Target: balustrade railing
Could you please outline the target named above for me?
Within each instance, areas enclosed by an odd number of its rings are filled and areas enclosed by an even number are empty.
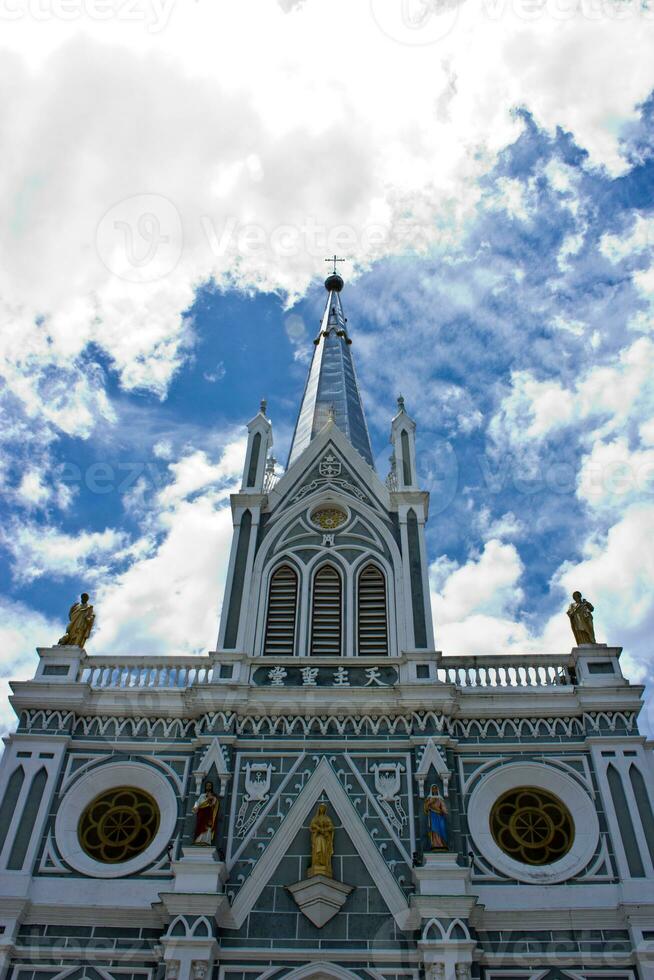
[[[168,658],[164,657],[112,658],[90,656],[81,661],[78,680],[96,689],[118,690],[123,689],[184,689],[212,684],[219,680],[220,663],[213,657]],[[484,657],[444,657],[435,665],[435,680],[442,684],[450,684],[462,689],[487,688],[507,689],[524,688],[554,688],[577,683],[574,667],[566,658],[550,655],[530,655],[516,658]],[[329,664],[339,663],[346,673],[358,668],[380,668],[400,665],[399,682],[411,682],[406,662],[392,658],[329,658]],[[286,666],[306,666],[309,659],[265,657],[251,662],[251,673],[264,664],[272,670],[278,662]],[[321,658],[311,658],[311,667],[324,666]],[[228,680],[232,677],[232,668],[223,677]],[[247,670],[239,679],[244,680],[248,677]]]
[[[90,684],[93,688],[110,689],[132,689],[136,688],[181,689],[212,683],[214,672],[219,666],[204,658],[189,658],[185,661],[172,660],[168,661],[164,658],[157,658],[150,661],[140,658],[118,660],[89,658],[80,665],[79,681]]]
[[[437,668],[437,678],[440,682],[454,684],[462,688],[481,687],[516,688],[527,687],[540,688],[574,684],[576,680],[574,669],[566,662],[559,659],[553,660],[545,656],[516,658],[502,660],[490,657],[486,658],[444,658]]]

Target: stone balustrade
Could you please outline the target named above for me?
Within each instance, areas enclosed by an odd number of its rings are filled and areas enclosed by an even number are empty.
[[[209,655],[190,657],[101,657],[87,656],[81,660],[77,680],[96,689],[182,689],[218,683],[249,682],[259,686],[392,686],[396,683],[416,681],[454,685],[458,688],[553,688],[577,683],[575,668],[569,657],[552,655],[531,655],[519,657],[425,657],[423,664],[413,655],[408,663],[406,658],[274,658],[220,657]],[[249,670],[239,670],[240,662],[249,665]]]

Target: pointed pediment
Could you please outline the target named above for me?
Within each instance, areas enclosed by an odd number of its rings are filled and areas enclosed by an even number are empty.
[[[297,797],[251,873],[244,883],[233,902],[230,915],[236,928],[240,927],[254,906],[259,896],[285,855],[313,809],[324,794],[337,814],[356,851],[364,863],[374,883],[400,928],[404,928],[409,920],[409,907],[405,896],[362,822],[360,817],[328,761],[323,757]]]
[[[214,768],[220,781],[220,795],[224,796],[228,782],[231,777],[227,764],[224,751],[220,743],[218,738],[213,738],[204,754],[194,775],[196,780],[196,792],[200,792],[200,786],[203,781]]]
[[[445,760],[443,750],[430,738],[425,745],[417,768],[415,773],[415,777],[419,786],[420,795],[424,797],[424,789],[425,783],[428,779],[431,769],[435,770],[437,776],[441,778],[443,783],[443,794],[447,796],[450,777],[450,772]]]
[[[286,472],[268,496],[269,509],[273,511],[283,502],[289,504],[302,490],[308,496],[312,493],[304,488],[316,481],[315,491],[322,489],[331,482],[335,490],[357,497],[361,492],[372,503],[386,511],[390,510],[390,496],[387,488],[381,481],[374,470],[359,454],[334,423],[328,423]]]

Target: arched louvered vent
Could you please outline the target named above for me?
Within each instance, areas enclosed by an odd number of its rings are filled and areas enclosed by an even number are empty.
[[[264,655],[290,656],[294,654],[298,583],[297,574],[291,566],[285,564],[276,569],[270,580],[267,617],[264,644]]]
[[[388,654],[388,638],[385,577],[380,569],[374,564],[369,564],[360,573],[358,583],[358,655],[363,656],[382,656]]]
[[[341,579],[337,571],[330,565],[324,565],[315,575],[313,586],[311,638],[311,655],[335,656],[341,654]]]

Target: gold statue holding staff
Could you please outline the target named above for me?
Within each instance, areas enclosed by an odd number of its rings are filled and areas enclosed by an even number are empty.
[[[326,805],[321,803],[318,807],[317,811],[310,824],[311,842],[311,864],[308,870],[308,877],[322,875],[333,878],[332,863],[332,858],[334,850],[333,840],[334,836],[334,824],[326,811]]]
[[[57,645],[76,646],[83,649],[86,641],[90,635],[95,617],[92,605],[88,603],[89,597],[88,593],[81,593],[81,602],[74,603],[69,610],[69,622],[64,635],[58,640]]]
[[[583,598],[581,592],[575,591],[572,596],[573,601],[567,609],[567,613],[577,645],[586,644],[596,644],[594,629],[593,616],[594,607],[589,601]]]

